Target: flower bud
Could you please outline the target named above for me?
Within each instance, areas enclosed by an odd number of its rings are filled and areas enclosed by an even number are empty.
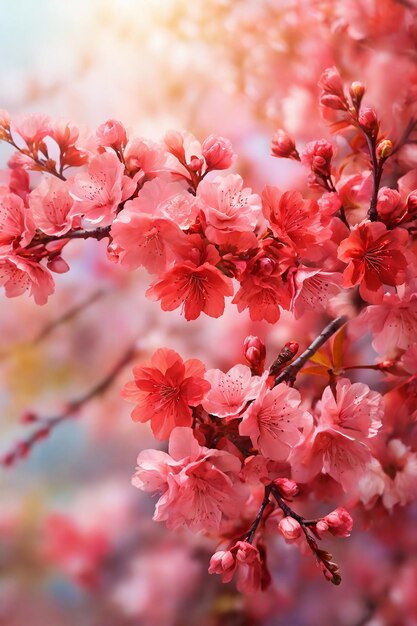
[[[48,269],[49,269],[54,272],[59,274],[66,273],[70,268],[67,262],[60,256],[58,256],[48,261],[47,265]]]
[[[417,190],[415,190],[410,193],[407,198],[407,209],[408,213],[412,215],[416,213],[417,213]]]
[[[32,411],[25,411],[21,416],[19,421],[23,424],[30,424],[36,422],[38,419],[38,415],[36,414]]]
[[[376,148],[376,151],[378,158],[384,158],[384,159],[390,156],[393,150],[393,145],[391,141],[387,139],[386,139],[379,142]]]
[[[376,112],[373,108],[366,107],[361,110],[359,114],[358,119],[360,125],[366,133],[376,137],[379,129],[379,124]]]
[[[204,160],[194,155],[190,158],[189,166],[190,170],[194,172],[200,172],[204,164]]]
[[[322,140],[310,142],[306,145],[301,154],[301,162],[309,167],[317,175],[328,177],[331,173],[331,161],[334,155],[333,146],[326,140],[322,139]]]
[[[111,147],[119,149],[125,146],[127,142],[127,138],[126,131],[122,123],[116,120],[108,120],[108,121],[100,125],[96,132],[96,136],[99,146],[106,147]]]
[[[284,498],[291,498],[297,495],[299,491],[298,486],[296,482],[290,479],[284,478],[278,478],[274,480],[274,485],[276,486],[280,493]]]
[[[206,138],[202,145],[202,153],[205,160],[208,170],[219,170],[228,169],[232,164],[236,156],[233,150],[232,145],[229,140],[219,136],[211,135]]]
[[[272,135],[271,146],[271,152],[272,156],[280,158],[287,158],[296,160],[300,160],[298,152],[296,148],[294,139],[285,131],[283,129],[279,129]]]
[[[341,101],[345,100],[345,96],[343,87],[343,83],[339,72],[335,66],[326,69],[321,76],[318,84],[324,93],[331,94],[338,97]]]
[[[347,111],[348,107],[344,100],[343,100],[337,96],[330,94],[324,94],[320,96],[320,105],[336,110],[342,110]]]
[[[222,574],[227,572],[233,569],[235,565],[235,560],[231,552],[229,550],[225,551],[219,551],[214,554],[213,555],[210,560],[210,564],[208,570],[210,574],[216,573],[217,574]]]
[[[248,564],[252,563],[259,558],[259,552],[257,548],[251,544],[245,541],[238,541],[232,549],[234,551],[236,551],[236,560]]]
[[[365,86],[362,82],[354,81],[351,85],[349,89],[350,95],[352,99],[353,104],[357,109],[359,107],[366,90]]]
[[[352,518],[349,513],[343,507],[339,507],[324,517],[324,521],[328,526],[329,532],[335,536],[340,537],[349,537],[352,530],[353,524]]]
[[[266,356],[266,349],[264,344],[258,337],[254,336],[249,336],[245,338],[243,349],[245,358],[251,367],[254,372],[258,373],[262,373]]]
[[[285,539],[289,541],[293,541],[297,539],[301,536],[302,530],[300,523],[292,517],[288,516],[285,517],[279,522],[278,527],[279,530]]]
[[[315,525],[315,529],[317,532],[319,536],[321,536],[328,531],[328,524],[323,520],[319,520]]]
[[[286,348],[295,356],[299,349],[299,345],[298,342],[294,341],[291,340],[291,341],[286,342],[285,347]]]

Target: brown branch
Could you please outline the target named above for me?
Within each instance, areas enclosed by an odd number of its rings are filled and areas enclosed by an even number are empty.
[[[27,421],[34,423],[35,428],[29,436],[17,442],[11,450],[3,455],[0,462],[3,466],[8,467],[12,465],[18,460],[25,458],[29,454],[36,443],[48,437],[53,430],[60,424],[70,418],[74,417],[78,411],[92,400],[106,392],[122,369],[130,362],[137,352],[136,345],[130,345],[108,374],[96,385],[87,392],[78,398],[69,402],[64,411],[59,415],[49,418],[40,418],[35,415],[29,414],[30,418]]]
[[[292,384],[295,380],[298,373],[308,360],[319,350],[321,346],[343,326],[348,320],[347,316],[339,316],[327,325],[320,334],[301,355],[288,366],[275,378],[274,385],[275,386],[282,382],[288,382]]]
[[[369,210],[368,211],[368,217],[370,221],[377,221],[378,217],[377,206],[378,193],[382,176],[384,159],[378,159],[376,152],[376,142],[375,138],[371,137],[364,131],[364,135],[366,139],[371,159],[372,166],[373,186]]]
[[[58,178],[63,181],[67,180],[60,170],[59,172],[54,168],[48,167],[47,162],[42,160],[38,158],[33,154],[29,154],[22,148],[18,146],[10,135],[9,137],[1,139],[13,147],[19,152],[25,156],[31,159],[41,170],[54,176]]]
[[[42,234],[36,235],[28,247],[28,249],[35,246],[61,240],[82,239],[86,239],[93,238],[99,241],[110,236],[110,225],[105,227],[101,227],[91,230],[77,229],[71,230],[62,235],[46,235]]]

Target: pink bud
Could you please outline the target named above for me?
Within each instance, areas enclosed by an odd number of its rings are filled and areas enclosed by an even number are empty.
[[[266,356],[266,351],[264,343],[256,336],[249,336],[245,339],[243,348],[245,357],[247,361],[256,372],[262,373]]]
[[[309,167],[316,174],[327,177],[330,176],[331,170],[331,162],[334,155],[334,150],[332,145],[326,140],[322,139],[317,141],[310,142],[306,145],[301,154],[301,162]]]
[[[361,110],[359,114],[358,119],[360,126],[369,134],[376,136],[379,128],[379,124],[376,112],[373,108],[366,107]]]
[[[287,343],[286,341],[285,347],[294,355],[298,352],[299,348],[299,346],[298,342],[294,341],[288,341]]]
[[[285,478],[278,478],[274,480],[274,484],[278,489],[281,494],[284,498],[291,498],[297,495],[299,491],[298,485],[295,481]]]
[[[31,411],[26,411],[21,415],[20,422],[23,424],[29,424],[37,421],[38,419],[38,415]]]
[[[232,164],[236,156],[233,150],[232,145],[229,140],[219,136],[211,135],[206,138],[202,145],[202,153],[205,159],[208,170],[221,170],[229,168]]]
[[[210,560],[210,564],[208,570],[210,574],[216,573],[217,574],[222,574],[234,568],[235,564],[235,560],[231,552],[228,550],[226,551],[219,551],[214,554],[213,555]]]
[[[358,81],[354,81],[351,85],[349,90],[352,101],[356,108],[358,108],[359,107],[366,90],[365,85],[362,83]]]
[[[383,187],[378,191],[377,206],[378,216],[383,220],[391,220],[401,216],[404,212],[405,208],[402,202],[401,197],[398,191],[387,187]]]
[[[97,130],[96,133],[98,144],[103,147],[112,147],[120,149],[126,145],[127,139],[126,131],[122,123],[116,120],[110,120],[100,125]]]
[[[353,524],[352,518],[349,513],[343,507],[339,507],[327,515],[324,519],[329,528],[329,532],[338,537],[349,537],[352,530]]]
[[[378,158],[383,158],[385,159],[391,155],[393,149],[393,145],[391,141],[387,139],[386,139],[379,142],[376,148],[376,150]]]
[[[62,257],[58,256],[48,261],[47,265],[48,269],[49,269],[54,272],[59,274],[66,273],[70,268],[68,264]]]
[[[286,131],[282,129],[278,129],[272,136],[271,147],[271,152],[272,156],[280,158],[287,158],[297,160],[299,160],[299,155],[294,140]]]
[[[328,524],[323,520],[320,520],[316,523],[315,528],[317,532],[320,536],[327,532],[329,527],[328,528]]]
[[[189,164],[189,168],[194,172],[200,172],[204,164],[204,160],[203,159],[193,155],[190,160]]]
[[[285,517],[279,522],[278,527],[279,530],[285,539],[289,541],[293,541],[297,539],[301,536],[302,531],[301,526],[297,520],[292,517],[288,516],[289,517]]]
[[[347,110],[347,105],[344,100],[343,100],[337,96],[330,94],[324,94],[320,96],[320,105],[336,110]]]
[[[318,85],[322,89],[324,93],[331,94],[335,96],[338,96],[340,100],[345,100],[345,96],[343,87],[343,83],[339,72],[336,67],[332,67],[326,68],[320,78]]]
[[[236,551],[236,560],[242,562],[249,564],[253,562],[259,558],[259,552],[257,548],[245,541],[238,541],[232,549],[232,551]]]

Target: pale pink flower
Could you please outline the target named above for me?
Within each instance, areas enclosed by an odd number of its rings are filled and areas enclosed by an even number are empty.
[[[417,499],[417,453],[414,452],[399,439],[393,439],[388,442],[387,449],[387,459],[392,474],[387,478],[383,497],[383,503],[387,508],[391,508],[396,504],[403,506]]]
[[[122,396],[129,401],[137,405],[132,413],[132,419],[143,423],[149,421],[155,436],[159,439],[166,439],[175,426],[190,426],[192,422],[192,407],[199,404],[210,387],[209,383],[203,378],[205,369],[203,363],[196,359],[183,360],[176,352],[165,348],[161,348],[155,352],[149,365],[137,366],[133,369],[134,380],[126,384],[122,392]]]
[[[0,194],[0,253],[10,252],[17,247],[24,247],[32,240],[35,233],[35,226],[30,211],[25,207],[22,199],[17,195],[13,193]]]
[[[82,216],[91,223],[105,225],[110,224],[120,204],[131,196],[136,188],[136,182],[124,175],[124,167],[115,154],[110,152],[106,152],[92,158],[88,165],[88,171],[76,175],[70,186],[70,192],[75,201],[72,211],[72,215]]]
[[[250,368],[244,365],[235,365],[226,374],[218,369],[208,370],[205,375],[205,379],[210,383],[211,387],[202,402],[203,408],[209,413],[218,417],[236,417],[244,408],[249,400],[254,399],[257,394],[260,380],[258,376],[252,377]]]
[[[176,223],[170,220],[157,217],[141,212],[135,201],[129,201],[114,221],[111,228],[112,239],[117,248],[118,259],[121,265],[129,269],[135,269],[140,266],[144,266],[150,273],[159,273],[165,270],[168,262],[174,258],[170,248],[182,237],[182,233]]]
[[[210,449],[199,445],[191,428],[178,427],[172,430],[169,443],[169,454],[156,451],[141,453],[138,458],[138,467],[132,483],[136,486],[161,493],[161,497],[157,503],[154,517],[154,521],[165,521],[168,528],[174,529],[185,525],[194,531],[209,530],[218,530],[223,519],[233,519],[238,507],[242,505],[246,493],[239,481],[238,474],[241,468],[241,463],[237,457],[225,451]]]
[[[321,472],[327,474],[342,486],[344,490],[348,492],[357,488],[359,480],[368,466],[371,456],[369,449],[364,443],[344,434],[333,428],[325,426],[314,429],[298,446],[292,449],[289,460],[292,470],[292,477],[298,482],[307,483]]]
[[[295,318],[298,319],[303,315],[306,310],[326,310],[330,299],[336,296],[341,291],[341,275],[336,272],[329,272],[302,266],[299,266],[296,271],[291,274],[291,282],[293,291],[292,302],[292,310]]]
[[[124,152],[124,159],[129,173],[135,174],[139,172],[144,176],[148,177],[153,177],[159,172],[165,170],[166,152],[160,145],[142,138],[131,138],[128,142]]]
[[[28,144],[37,143],[44,139],[51,131],[51,119],[46,115],[36,113],[34,114],[28,114],[24,113],[16,116],[13,120],[13,127]]]
[[[30,296],[33,296],[36,304],[42,305],[46,303],[48,298],[54,291],[54,282],[49,271],[43,267],[40,263],[35,262],[16,255],[9,255],[5,256],[0,256],[0,286],[3,286],[7,297],[17,297],[28,291]]]
[[[311,428],[312,422],[311,414],[300,408],[301,398],[298,391],[282,383],[270,390],[264,382],[255,400],[244,413],[239,428],[240,435],[250,437],[254,447],[266,457],[278,461],[286,461],[292,448],[300,442],[302,433]]]
[[[370,390],[366,384],[358,382],[352,384],[349,379],[345,378],[336,381],[335,396],[329,385],[324,389],[320,405],[319,425],[329,426],[343,434],[360,439],[375,437],[382,424],[382,418],[384,413],[382,396],[378,392]]]
[[[407,290],[400,290],[396,293],[386,293],[380,304],[367,306],[360,315],[355,325],[355,334],[362,334],[365,328],[369,328],[373,336],[372,347],[380,354],[385,354],[396,348],[405,350],[417,341],[417,292],[412,282]]]
[[[78,219],[70,214],[70,212],[74,202],[69,193],[67,184],[53,177],[43,179],[39,185],[32,191],[29,197],[29,206],[37,228],[49,235],[61,236],[70,230],[76,223]]]
[[[252,193],[251,189],[243,187],[243,179],[238,175],[231,174],[226,177],[217,177],[212,181],[203,180],[198,187],[197,196],[201,201],[203,210],[207,223],[205,234],[210,241],[220,244],[225,243],[232,233],[239,232],[251,232],[255,229],[261,210],[261,202],[259,196]]]

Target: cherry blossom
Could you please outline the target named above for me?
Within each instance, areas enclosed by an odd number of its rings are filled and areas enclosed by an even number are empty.
[[[143,422],[150,421],[155,436],[160,439],[166,439],[175,426],[191,426],[192,420],[192,413],[190,406],[197,406],[210,387],[209,383],[203,378],[205,369],[203,363],[196,359],[183,360],[175,351],[161,348],[155,352],[149,365],[135,367],[133,371],[134,380],[126,384],[123,391],[123,397],[136,405],[132,413],[132,420]]]
[[[245,407],[248,401],[256,398],[259,386],[259,377],[252,377],[249,367],[242,365],[236,365],[227,372],[224,373],[219,370],[208,370],[205,375],[205,379],[210,383],[211,387],[202,402],[203,408],[211,414],[222,418],[227,417],[232,418],[237,416]]]

